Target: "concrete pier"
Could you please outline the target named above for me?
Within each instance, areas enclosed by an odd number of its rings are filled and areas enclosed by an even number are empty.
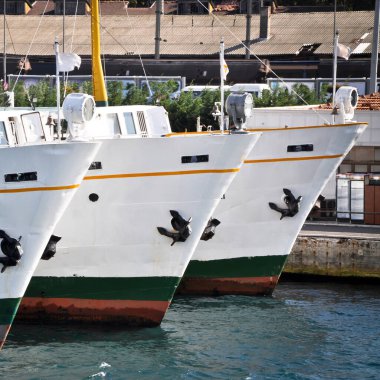
[[[309,276],[331,277],[345,279],[353,279],[366,281],[371,280],[380,281],[380,226],[328,223],[306,223],[300,233],[285,266],[283,274],[285,278],[305,278]]]

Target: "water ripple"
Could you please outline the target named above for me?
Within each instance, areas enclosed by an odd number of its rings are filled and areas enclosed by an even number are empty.
[[[340,379],[377,379],[380,368],[380,293],[378,287],[329,284],[285,283],[279,285],[272,297],[229,296],[214,298],[181,297],[175,300],[161,326],[157,328],[127,329],[90,328],[74,326],[41,326],[15,325],[3,350],[0,354],[2,378],[11,379],[124,379],[235,379],[250,380],[295,379],[309,380]]]

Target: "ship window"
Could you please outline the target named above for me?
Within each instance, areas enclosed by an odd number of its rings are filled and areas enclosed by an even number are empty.
[[[17,173],[5,174],[4,176],[5,182],[12,182],[31,181],[36,181],[37,179],[37,172],[26,172],[22,173]]]
[[[99,161],[96,161],[92,162],[89,168],[89,170],[98,170],[102,169],[102,163]]]
[[[108,114],[105,114],[104,121],[107,127],[107,129],[111,134],[116,135],[114,134],[119,134],[121,133],[118,118],[116,113],[112,113]]]
[[[6,131],[4,122],[1,121],[0,124],[0,145],[8,145],[8,141]]]
[[[299,145],[289,145],[287,148],[287,152],[296,152],[309,151],[313,151],[313,144],[303,144]]]
[[[196,155],[192,156],[182,156],[181,159],[181,163],[185,164],[190,163],[195,163],[208,162],[209,160],[209,155]]]
[[[41,120],[40,115],[38,112],[33,112],[35,113],[30,113],[22,115],[21,117],[24,130],[27,143],[28,142],[33,142],[40,141],[45,139],[45,136]]]
[[[136,130],[134,121],[133,116],[134,115],[130,112],[126,112],[122,115],[124,115],[125,124],[127,129],[127,133],[130,134],[136,134]]]

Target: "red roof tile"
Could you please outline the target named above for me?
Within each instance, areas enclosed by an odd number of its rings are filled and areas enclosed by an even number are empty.
[[[361,96],[359,97],[358,102],[357,110],[380,110],[380,93],[378,92],[372,94]],[[330,103],[325,103],[327,104],[322,104],[317,106],[316,108],[321,109],[332,109],[332,104]]]

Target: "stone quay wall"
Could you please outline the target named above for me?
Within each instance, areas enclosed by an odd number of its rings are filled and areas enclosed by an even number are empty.
[[[380,236],[369,239],[362,239],[346,237],[329,237],[299,236],[288,259],[284,269],[284,274],[295,275],[305,275],[356,278],[370,278],[380,280]]]

